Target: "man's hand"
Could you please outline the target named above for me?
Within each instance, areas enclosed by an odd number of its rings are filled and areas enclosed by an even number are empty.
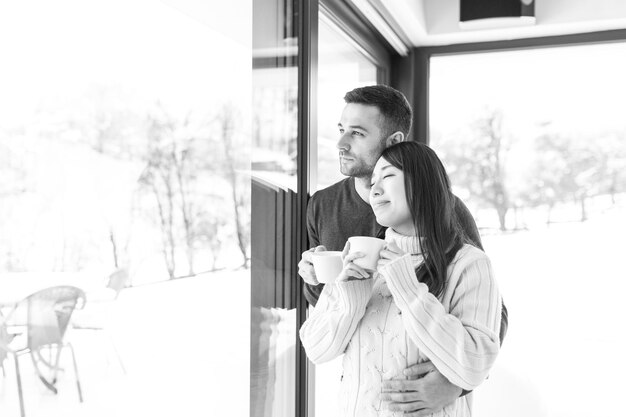
[[[462,394],[462,389],[449,382],[435,367],[432,362],[428,361],[407,368],[404,373],[409,379],[396,379],[383,382],[381,395],[380,399],[385,402],[385,407],[391,411],[403,411],[405,416],[418,417],[426,416],[439,411],[456,400]]]
[[[312,262],[311,255],[314,252],[324,251],[327,249],[321,245],[314,248],[312,248],[302,253],[301,261],[298,264],[298,273],[304,280],[307,284],[315,286],[319,284],[315,274],[314,269]]]

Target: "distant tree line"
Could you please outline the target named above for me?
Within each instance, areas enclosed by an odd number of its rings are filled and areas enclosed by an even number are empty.
[[[151,222],[160,237],[159,245],[167,274],[171,278],[195,274],[217,268],[219,257],[237,258],[236,254],[226,253],[224,248],[236,248],[242,267],[249,268],[250,217],[249,135],[240,129],[242,116],[234,105],[226,103],[207,112],[194,111],[183,115],[159,103],[149,106],[132,104],[132,97],[124,97],[124,92],[108,86],[93,89],[74,107],[45,109],[47,118],[56,121],[33,123],[31,133],[68,146],[86,147],[110,160],[129,161],[143,168],[135,187],[131,217]],[[25,167],[13,151],[0,140],[0,197],[9,195],[18,197],[28,189],[29,177]],[[113,267],[123,267],[128,260],[129,235],[110,224],[107,242],[102,241],[110,250]],[[14,269],[11,265],[18,265],[20,256],[8,242],[1,242],[0,250],[13,259],[12,263],[5,262],[5,268]],[[11,133],[0,131],[0,138]],[[197,270],[201,263],[203,270]]]
[[[183,119],[177,119],[162,108],[148,115],[146,124],[147,146],[144,154],[145,168],[139,180],[140,191],[151,195],[155,203],[152,214],[160,228],[162,253],[170,278],[174,278],[179,267],[177,261],[179,252],[185,253],[187,275],[197,274],[195,258],[199,248],[211,253],[213,269],[224,245],[229,240],[233,240],[241,255],[242,267],[249,268],[250,200],[247,152],[242,143],[242,132],[236,131],[238,112],[234,106],[226,104],[205,120],[194,121],[191,115]]]
[[[593,136],[581,133],[571,134],[545,131],[535,137],[517,137],[503,128],[504,113],[496,108],[476,119],[465,134],[436,138],[436,149],[444,158],[454,186],[465,190],[478,201],[481,207],[495,209],[501,230],[507,230],[506,217],[510,210],[547,206],[547,223],[551,222],[552,209],[559,203],[576,203],[579,207],[580,221],[585,221],[588,217],[586,204],[589,198],[601,195],[610,195],[614,204],[616,194],[626,192],[626,136],[623,132],[610,132]],[[527,170],[522,177],[512,177],[509,168],[514,158],[530,158],[526,163]],[[530,154],[516,155],[512,150],[519,140],[533,141]]]

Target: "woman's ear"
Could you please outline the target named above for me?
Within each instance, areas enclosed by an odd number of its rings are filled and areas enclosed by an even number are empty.
[[[404,133],[399,131],[396,131],[396,132],[389,136],[386,140],[386,146],[388,147],[395,144],[402,142],[406,139]]]

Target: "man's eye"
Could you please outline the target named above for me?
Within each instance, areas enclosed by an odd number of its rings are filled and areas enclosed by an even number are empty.
[[[339,133],[342,134],[346,131],[343,129],[339,129]]]
[[[363,134],[362,133],[357,131],[353,131],[352,134],[353,135],[359,136],[363,136]]]
[[[382,177],[383,179],[395,176],[393,174],[389,174],[387,175],[386,175]]]

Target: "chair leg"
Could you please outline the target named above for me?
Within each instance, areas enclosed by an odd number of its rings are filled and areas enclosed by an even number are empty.
[[[53,372],[52,383],[56,385],[58,375],[60,360],[61,351],[63,347],[63,345],[56,345],[56,356],[55,361],[53,364]],[[52,346],[49,347],[50,353],[50,358],[52,358]]]
[[[78,373],[77,364],[73,347],[70,343],[66,343],[71,353],[74,368],[74,372],[76,380],[77,388],[79,399],[79,400],[82,404],[83,400],[82,391]]]
[[[41,352],[42,347],[38,348],[30,351],[30,356],[35,370],[39,378],[44,385],[51,391],[55,394],[59,393],[55,386],[56,370],[56,365],[52,363],[45,360]],[[47,376],[43,373],[41,369],[42,365],[48,368],[53,372],[53,378],[49,381]]]
[[[14,354],[14,359],[15,365],[16,375],[18,390],[20,409],[21,417],[25,417],[25,414],[23,396],[21,378],[21,373],[20,375],[18,356]]]
[[[113,341],[111,334],[107,331],[105,329],[106,334],[108,338],[112,348],[115,354],[119,364],[124,374],[126,374],[126,370],[120,354],[116,347],[115,343]]]

